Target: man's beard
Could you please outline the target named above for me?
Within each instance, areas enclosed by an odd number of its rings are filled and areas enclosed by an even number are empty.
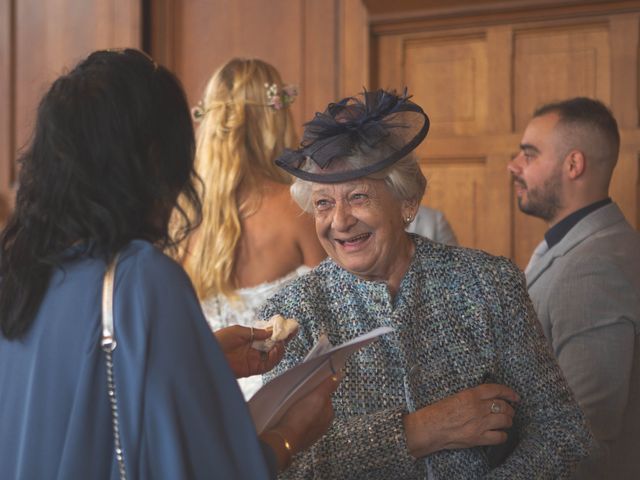
[[[527,188],[526,184],[521,178],[513,177],[513,181],[525,187],[526,201],[524,203],[522,195],[517,198],[519,209],[524,213],[544,220],[548,222],[554,219],[561,207],[560,195],[561,185],[561,180],[559,175],[552,175],[544,183],[542,187],[531,189]]]

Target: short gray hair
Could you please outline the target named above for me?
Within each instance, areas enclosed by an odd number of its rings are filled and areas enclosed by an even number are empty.
[[[415,200],[419,204],[426,190],[427,181],[414,154],[409,154],[385,169],[371,174],[363,178],[383,180],[394,196],[400,200]],[[313,213],[313,206],[311,202],[311,189],[313,182],[296,178],[290,189],[292,197],[303,210],[309,213]],[[354,169],[361,168],[369,163],[364,155],[360,154],[344,159],[342,166],[347,169]],[[311,171],[318,168],[313,161],[307,158],[301,169]]]

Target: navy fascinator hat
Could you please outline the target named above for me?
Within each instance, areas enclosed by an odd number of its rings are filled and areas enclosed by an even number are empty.
[[[395,92],[380,89],[372,92],[365,91],[357,97],[348,97],[336,103],[330,103],[323,114],[318,112],[310,122],[306,123],[300,148],[296,150],[286,149],[280,157],[276,159],[276,164],[291,174],[304,180],[321,183],[336,183],[361,178],[389,167],[415,149],[426,137],[430,123],[428,117],[421,107],[409,100],[406,89],[401,96]],[[345,161],[353,157],[359,157],[357,162]]]

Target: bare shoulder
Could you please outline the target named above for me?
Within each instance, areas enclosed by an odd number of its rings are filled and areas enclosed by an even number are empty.
[[[298,204],[291,197],[288,185],[279,185],[275,186],[270,186],[271,193],[269,201],[273,203],[269,206],[279,212],[279,219],[276,220],[282,229],[282,233],[295,242],[296,247],[301,254],[303,259],[302,263],[308,266],[314,266],[324,259],[326,254],[317,237],[313,215],[302,210]]]
[[[278,244],[289,249],[299,244],[301,238],[306,238],[311,234],[315,235],[312,216],[304,212],[300,208],[290,196],[288,185],[265,181],[258,209],[250,215],[243,219],[243,235],[259,243]]]
[[[301,210],[290,197],[288,185],[265,182],[258,209],[242,219],[242,233],[236,255],[237,261],[235,271],[239,286],[244,287],[272,281],[289,273],[301,265],[314,266],[324,258],[325,254],[317,238],[312,217]]]
[[[265,206],[272,212],[279,212],[280,216],[292,230],[299,228],[302,225],[308,225],[313,224],[313,219],[311,215],[303,211],[293,199],[290,194],[289,185],[273,183],[270,182],[266,190],[264,198]],[[274,218],[277,223],[278,219]]]

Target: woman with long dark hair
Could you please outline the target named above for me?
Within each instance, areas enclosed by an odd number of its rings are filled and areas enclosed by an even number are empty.
[[[20,181],[15,210],[0,238],[0,462],[3,478],[116,478],[126,473],[132,478],[265,478],[286,467],[291,455],[311,444],[326,428],[332,415],[329,396],[336,384],[330,380],[290,409],[277,428],[264,433],[259,441],[226,359],[236,375],[258,373],[270,367],[282,356],[281,348],[249,372],[250,358],[237,369],[238,351],[250,353],[248,342],[265,334],[238,327],[213,339],[186,273],[162,251],[175,246],[199,220],[201,205],[195,189],[193,129],[185,96],[175,76],[139,51],[97,51],[53,83],[40,104],[32,143],[20,159]],[[117,403],[110,402],[105,354],[101,348],[103,280],[106,266],[117,256],[112,306],[118,347],[112,353]],[[173,238],[168,232],[168,220],[175,207],[181,224]]]

